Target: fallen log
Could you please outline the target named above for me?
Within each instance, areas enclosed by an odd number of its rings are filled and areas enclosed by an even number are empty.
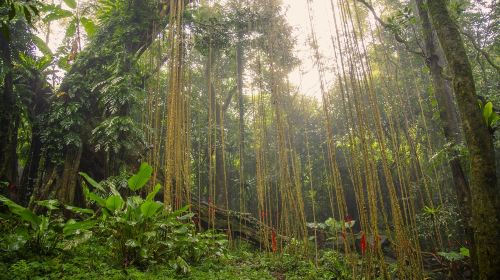
[[[257,246],[268,246],[270,243],[271,233],[274,229],[266,225],[254,217],[253,217],[251,213],[243,213],[226,209],[224,209],[192,197],[191,211],[196,214],[196,219],[199,226],[204,229],[214,228],[214,229],[230,233],[232,237],[237,237],[244,239]],[[212,222],[210,219],[210,214],[216,218]],[[280,235],[279,238],[286,240],[287,238]]]

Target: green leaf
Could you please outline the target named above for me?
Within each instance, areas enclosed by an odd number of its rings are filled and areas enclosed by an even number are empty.
[[[174,217],[177,217],[182,214],[188,211],[190,206],[189,204],[171,213],[170,215]]]
[[[33,42],[43,55],[53,56],[53,52],[43,40],[37,36],[33,34],[32,37]]]
[[[50,12],[43,18],[43,22],[47,23],[53,21],[61,19],[66,18],[73,16],[73,13],[70,11],[59,8],[55,8]]]
[[[77,222],[73,220],[69,220],[65,225],[63,228],[63,235],[66,237],[72,235],[77,234],[83,231],[89,230],[95,226],[97,222],[98,221],[92,220],[90,220]]]
[[[124,202],[121,196],[115,195],[114,195],[107,198],[105,204],[106,204],[106,208],[112,212],[119,210],[123,207]]]
[[[128,185],[131,191],[136,191],[142,188],[149,180],[151,176],[153,168],[149,164],[145,163],[142,163],[140,167],[138,172],[130,178],[128,180]]]
[[[97,28],[94,22],[91,20],[85,17],[82,17],[81,20],[81,22],[83,26],[85,31],[89,37],[90,37],[94,36]]]
[[[91,209],[85,208],[81,208],[68,205],[66,205],[65,208],[70,211],[77,214],[88,214],[93,215],[94,213],[95,212]]]
[[[135,248],[135,247],[139,247],[140,245],[136,240],[132,239],[128,239],[125,243],[125,246]]]
[[[67,29],[66,27],[65,36],[65,38],[69,38],[73,37],[76,32],[77,20],[78,19],[74,18],[69,22]]]
[[[46,208],[50,210],[55,210],[59,208],[59,202],[57,200],[51,199],[53,200],[48,200],[38,201],[36,202],[37,204]]]
[[[493,104],[491,102],[487,102],[489,103],[486,103],[483,109],[483,116],[486,124],[488,125],[490,124],[489,121],[491,115],[493,111]]]
[[[163,206],[160,203],[152,201],[146,201],[141,205],[140,209],[142,214],[145,218],[149,218],[154,216],[161,208]]]
[[[102,207],[106,207],[106,200],[105,200],[96,194],[90,191],[86,185],[87,184],[83,184],[83,188],[84,192],[86,198],[97,203],[98,205]]]
[[[490,118],[489,125],[490,127],[494,126],[496,122],[500,120],[500,116],[495,113],[494,112]]]
[[[104,188],[98,183],[94,180],[87,174],[83,172],[79,172],[79,176],[80,175],[85,178],[85,180],[95,188],[103,192],[105,192]]]
[[[178,220],[182,221],[185,220],[191,219],[195,214],[193,213],[188,213],[184,215],[178,217]]]
[[[17,215],[23,220],[31,223],[33,227],[37,227],[40,225],[41,221],[40,217],[39,217],[34,213],[30,210],[24,207],[19,205],[7,198],[1,195],[0,196],[0,201],[7,205],[9,209],[12,213]]]
[[[157,184],[153,190],[147,195],[146,200],[149,201],[153,201],[154,199],[154,198],[161,188],[161,185],[159,184]]]
[[[466,257],[470,257],[470,253],[468,248],[464,247],[461,247],[460,250],[460,254]]]
[[[464,256],[456,252],[452,251],[453,252],[438,252],[437,254],[445,258],[447,261],[452,262],[458,261],[463,259],[464,257]]]
[[[76,1],[74,0],[64,0],[64,3],[69,7],[72,9],[75,9],[77,5]]]

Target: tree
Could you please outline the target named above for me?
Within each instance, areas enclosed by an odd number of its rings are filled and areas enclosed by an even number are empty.
[[[462,119],[462,125],[471,160],[471,176],[470,185],[472,212],[472,226],[474,230],[478,268],[476,277],[480,279],[495,279],[500,273],[500,198],[496,175],[495,155],[492,138],[487,126],[485,125],[478,103],[473,75],[462,38],[456,24],[451,17],[444,0],[433,0],[427,2],[431,19],[453,75],[453,85],[459,109]]]

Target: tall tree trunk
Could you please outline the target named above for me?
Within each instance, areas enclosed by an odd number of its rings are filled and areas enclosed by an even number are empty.
[[[9,41],[3,34],[0,34],[0,47],[1,57],[3,61],[6,72],[4,79],[0,100],[0,181],[8,182],[10,190],[14,192],[18,182],[18,163],[16,150],[17,146],[17,139],[19,119],[13,87],[13,71],[11,47]]]
[[[244,202],[244,184],[245,180],[244,173],[244,150],[245,146],[244,127],[244,107],[243,84],[243,73],[244,69],[243,60],[243,46],[242,40],[243,36],[242,32],[238,32],[238,41],[236,47],[236,61],[238,98],[239,120],[239,182],[239,207],[240,212],[245,211]]]
[[[471,161],[471,176],[470,185],[472,212],[472,226],[474,231],[478,268],[475,277],[481,279],[496,279],[500,273],[500,198],[496,175],[495,154],[492,137],[484,121],[478,106],[474,81],[471,68],[464,45],[457,26],[450,16],[444,0],[432,0],[427,2],[430,16],[453,75],[453,85],[462,121],[462,125]]]
[[[40,137],[40,131],[38,125],[33,124],[31,141],[30,146],[30,150],[28,155],[28,159],[24,169],[22,175],[20,182],[19,191],[18,195],[20,203],[27,205],[35,187],[36,180],[37,178],[37,174],[41,158],[42,151],[41,149],[42,145]]]
[[[443,69],[440,63],[440,57],[438,51],[438,47],[435,42],[432,28],[428,13],[423,0],[416,0],[416,4],[421,22],[425,46],[426,63],[429,68],[433,87],[434,87],[435,95],[438,105],[440,118],[443,128],[443,132],[447,142],[451,142],[450,156],[449,163],[452,173],[453,182],[459,205],[464,206],[461,210],[462,214],[467,222],[466,227],[467,238],[470,242],[470,249],[473,255],[475,251],[474,246],[474,238],[472,228],[470,227],[471,211],[471,201],[469,185],[460,161],[458,152],[455,148],[460,142],[460,130],[458,126],[458,118],[453,100],[453,91],[450,84],[443,76]]]

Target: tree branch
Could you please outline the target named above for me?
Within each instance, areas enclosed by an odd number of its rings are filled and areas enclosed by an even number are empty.
[[[475,38],[470,34],[462,30],[459,32],[471,41],[470,42],[476,51],[478,51],[493,68],[495,68],[496,71],[500,73],[500,66],[496,65],[496,64],[488,53],[481,48],[475,40]]]
[[[382,20],[377,14],[372,5],[367,2],[364,0],[356,0],[365,6],[372,14],[377,21],[379,22],[381,26],[390,31],[393,35],[396,41],[404,45],[406,50],[413,54],[418,55],[425,58],[425,54],[421,51],[419,51],[415,50],[410,47],[408,42],[403,38],[401,36],[397,31],[392,28],[391,29],[391,25]]]

